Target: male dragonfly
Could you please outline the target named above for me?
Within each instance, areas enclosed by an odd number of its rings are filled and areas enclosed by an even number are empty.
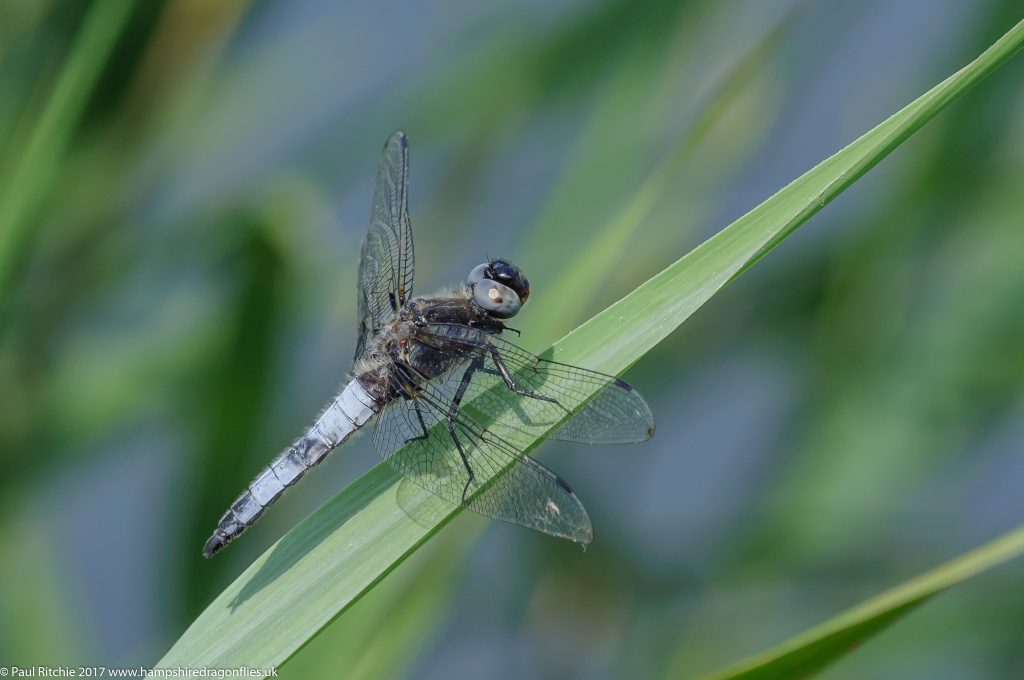
[[[498,337],[531,294],[528,280],[518,268],[505,259],[492,259],[472,269],[464,283],[432,295],[413,298],[414,254],[408,207],[408,143],[405,134],[397,131],[386,142],[378,171],[369,230],[362,246],[358,295],[360,322],[353,377],[302,437],[283,452],[249,486],[228,509],[202,551],[209,558],[250,526],[286,489],[372,419],[376,419],[372,442],[380,456],[409,480],[449,502],[488,516],[585,544],[593,539],[592,525],[584,507],[566,482],[523,451],[541,438],[588,443],[633,443],[651,438],[654,428],[652,412],[638,392],[620,378],[544,359]]]

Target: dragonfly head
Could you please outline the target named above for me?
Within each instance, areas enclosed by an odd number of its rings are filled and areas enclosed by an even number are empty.
[[[527,300],[530,294],[529,282],[518,267],[503,259],[495,259],[477,266],[468,274],[467,283],[473,291],[474,301],[489,314],[500,319],[513,318]]]

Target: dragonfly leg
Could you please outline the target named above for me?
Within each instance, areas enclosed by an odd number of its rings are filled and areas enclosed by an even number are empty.
[[[500,376],[507,387],[518,395],[539,400],[553,403],[557,405],[567,413],[572,413],[556,399],[549,397],[527,390],[520,388],[516,383],[496,348],[492,347],[488,349],[492,359],[497,369],[497,372],[487,369],[481,369],[493,375],[496,374]]]
[[[447,429],[456,446],[468,475],[462,494],[462,502],[464,505],[469,487],[475,478],[475,474],[470,464],[460,441],[455,431],[455,418],[460,405],[474,373],[482,368],[482,357],[478,356],[467,366],[459,386],[449,407],[447,415]]]
[[[403,373],[399,382],[399,388],[402,398],[412,402],[422,434],[405,439],[403,445],[415,441],[421,441],[429,438],[429,433],[425,423],[419,401],[416,399],[418,391],[413,381]]]
[[[414,441],[420,441],[428,439],[429,435],[420,407],[419,402],[413,399],[413,404],[419,424],[421,428],[422,434],[406,439],[404,443],[408,443]]]
[[[455,432],[454,419],[450,418],[447,423],[447,429],[452,439],[455,444],[468,475],[462,494],[461,501],[464,505],[470,484],[475,480],[475,475],[459,439]]]

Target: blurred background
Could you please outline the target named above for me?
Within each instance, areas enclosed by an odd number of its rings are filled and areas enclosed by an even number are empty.
[[[510,257],[528,273],[535,294],[517,321],[523,346],[538,352],[977,55],[1021,18],[1019,0],[717,1],[330,2],[326,0],[14,2],[0,8],[0,664],[152,665],[221,589],[294,524],[377,462],[366,437],[336,454],[218,559],[202,561],[199,550],[223,511],[262,466],[307,426],[348,374],[355,343],[355,273],[381,145],[399,127],[412,141],[411,197],[420,293],[459,279],[487,253]],[[537,454],[572,483],[592,514],[597,538],[589,550],[464,513],[281,668],[282,677],[691,677],[769,646],[1023,522],[1020,487],[1024,477],[1024,228],[1024,58],[1019,56],[942,115],[709,304],[628,372],[658,416],[658,435],[644,446],[589,449],[550,444]],[[944,594],[824,674],[831,678],[1007,678],[1024,665],[1024,565],[1016,562]],[[564,268],[610,238],[615,256],[580,289],[559,284]]]

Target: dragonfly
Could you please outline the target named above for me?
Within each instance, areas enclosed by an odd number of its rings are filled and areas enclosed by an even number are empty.
[[[639,392],[621,378],[535,356],[500,336],[505,331],[520,333],[504,324],[518,313],[532,293],[525,273],[506,259],[489,259],[472,269],[464,282],[431,295],[414,297],[414,247],[408,207],[409,147],[405,133],[398,131],[387,139],[377,173],[369,230],[362,243],[358,280],[359,328],[352,377],[309,429],[265,468],[226,511],[202,551],[206,558],[218,552],[255,522],[290,487],[331,452],[373,421],[372,443],[379,455],[407,480],[455,506],[586,545],[593,539],[593,527],[584,506],[566,481],[525,453],[535,442],[546,439],[597,444],[643,442],[655,433],[652,412]]]

